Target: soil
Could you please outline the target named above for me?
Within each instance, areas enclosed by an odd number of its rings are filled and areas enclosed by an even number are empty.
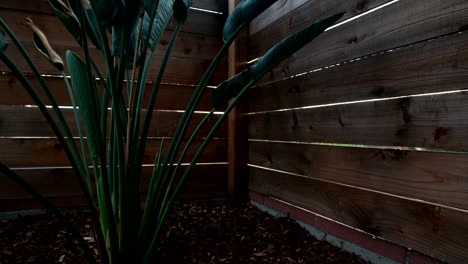
[[[158,253],[162,263],[288,263],[366,263],[363,259],[343,251],[324,241],[319,241],[314,238],[294,221],[288,218],[276,218],[260,211],[249,204],[238,205],[215,201],[197,201],[189,203],[178,204],[167,224],[166,231],[163,235]],[[0,223],[0,264],[21,263],[86,263],[81,250],[59,222],[52,216],[48,214],[27,216]],[[75,210],[66,212],[83,234],[91,247],[97,252],[93,234],[92,224],[87,213]]]

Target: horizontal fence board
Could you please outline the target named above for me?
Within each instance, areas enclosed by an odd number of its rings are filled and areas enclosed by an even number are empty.
[[[164,82],[187,84],[197,84],[200,79],[221,46],[222,42],[219,36],[222,28],[218,28],[220,23],[219,16],[205,15],[206,13],[197,11],[193,11],[196,21],[187,21],[188,27],[207,29],[212,25],[216,25],[217,29],[212,29],[213,32],[195,34],[188,32],[181,32],[179,35],[174,47],[165,72]],[[38,52],[32,41],[32,33],[24,24],[24,18],[30,16],[38,27],[42,29],[59,55],[65,58],[65,54],[68,49],[82,55],[78,45],[71,36],[55,17],[51,15],[46,15],[39,13],[32,13],[0,9],[0,16],[9,25],[30,54],[39,69],[41,73],[55,75],[61,74],[57,70],[46,61],[41,53]],[[149,73],[148,80],[155,80],[158,74],[159,66],[172,34],[172,30],[166,30],[162,37]],[[31,71],[14,45],[11,42],[7,52],[14,60],[22,71],[27,72]],[[216,85],[223,81],[227,76],[226,63],[224,60],[219,69],[214,75],[211,84]],[[101,69],[105,69],[105,65],[102,53],[93,47],[90,51],[94,59]],[[11,71],[2,63],[0,63],[0,70],[7,72]]]
[[[50,137],[55,135],[46,120],[42,115],[39,109],[15,106],[0,106],[0,137]],[[149,131],[149,137],[171,137],[174,133],[181,118],[184,113],[176,112],[154,111]],[[73,135],[78,136],[73,111],[73,109],[61,109],[64,117],[68,124]],[[205,137],[217,119],[217,115],[202,127],[197,137]],[[193,131],[206,114],[198,114],[196,113],[187,131]],[[227,133],[227,124],[225,121],[216,133],[216,137],[226,137]],[[145,114],[142,113],[141,123]]]
[[[4,0],[0,0],[0,11],[1,17],[8,17],[8,13],[13,14],[17,12],[23,12],[28,14],[26,15],[16,15],[16,20],[21,20],[28,16],[30,16],[35,22],[34,17],[48,15],[46,16],[54,17],[48,0],[36,0],[32,1],[24,0],[14,1]],[[223,25],[224,17],[219,15],[210,13],[193,10],[190,10],[186,24],[182,30],[182,31],[199,34],[213,36],[220,33]],[[219,4],[215,1],[207,0],[196,0],[192,2],[194,7],[205,8],[210,10],[222,12],[223,4],[221,0]],[[175,29],[175,21],[172,20],[168,27],[170,29]],[[60,28],[64,30],[63,26],[60,23]],[[8,20],[4,18],[5,21],[9,24]],[[55,28],[58,25],[56,21]]]
[[[391,1],[389,0],[370,0],[364,2],[360,0],[350,0],[346,1],[330,0],[320,2],[312,1],[294,0],[296,1],[280,1],[268,9],[256,19],[252,23],[250,27],[250,33],[251,35],[249,44],[250,48],[250,60],[261,56],[271,47],[286,37],[295,32],[302,29],[318,20],[322,19],[340,12],[346,12],[344,16],[340,21],[343,21],[349,18]]]
[[[278,198],[287,202],[307,209],[334,220],[368,232],[450,263],[466,263],[468,259],[468,252],[465,247],[468,242],[468,214],[435,206],[402,199],[378,193],[312,180],[302,177],[293,176],[281,173],[254,168],[250,168],[250,189],[258,193]]]
[[[449,0],[441,2],[440,0],[426,0],[423,5],[417,1],[401,1],[357,19],[325,33],[274,69],[264,78],[262,82],[277,80],[312,70],[379,52],[395,48],[466,29],[466,22],[468,18],[468,2],[461,0]],[[253,39],[250,43],[262,43]]]
[[[72,169],[38,169],[34,170],[20,170],[15,172],[39,191],[48,198],[56,202],[65,201],[68,199],[78,197],[80,198],[76,204],[65,204],[65,206],[70,206],[85,205],[84,199],[76,177]],[[226,174],[227,168],[227,164],[215,164],[213,165],[200,165],[196,166],[189,177],[181,194],[182,198],[187,197],[195,199],[198,198],[218,198],[224,196],[227,178]],[[29,209],[37,207],[37,202],[27,193],[10,180],[3,175],[0,175],[0,211],[12,210]],[[143,175],[142,188],[144,193],[148,185],[152,170],[152,167],[144,167],[142,174]],[[182,166],[181,173],[185,170],[186,166]]]
[[[253,35],[259,31],[269,26],[274,22],[281,18],[285,17],[289,13],[299,7],[305,7],[305,4],[310,0],[295,0],[293,1],[283,0],[281,1],[277,1],[262,13],[255,18],[249,25],[249,35]]]
[[[212,11],[222,12],[223,13],[227,12],[227,5],[228,1],[222,0],[193,0],[192,5],[193,7],[197,8],[204,9]]]
[[[466,139],[468,132],[468,93],[464,92],[451,94],[415,97],[335,106],[258,114],[247,116],[249,125],[249,138],[288,141],[340,143],[389,146],[402,146],[464,150],[468,149],[468,143]]]
[[[179,85],[165,84],[161,85],[157,101],[154,109],[161,110],[184,110],[195,89],[193,86]],[[2,87],[2,96],[0,99],[0,105],[34,105],[34,102],[19,81],[12,75],[0,75],[0,84]],[[44,79],[49,86],[58,104],[62,106],[71,106],[70,98],[65,86],[63,79],[54,77],[48,77]],[[207,89],[200,101],[199,107],[196,109],[202,111],[210,111],[213,107],[211,101],[211,90]],[[144,90],[147,91],[148,95],[143,98],[143,107],[147,107],[149,98],[149,93],[153,87],[153,83],[147,83]],[[34,77],[28,75],[28,78],[35,88],[40,86]],[[43,94],[42,90],[39,87],[39,93],[44,100],[47,101]],[[102,87],[99,81],[99,94],[102,94]],[[125,95],[128,91],[124,88],[123,92]]]
[[[352,101],[373,99],[456,90],[468,89],[468,38],[468,34],[457,34],[427,42],[419,43],[412,46],[399,49],[395,51],[366,58],[361,60],[301,76],[267,84],[251,89],[246,99],[249,100],[247,112],[255,112]]]
[[[45,167],[70,166],[69,162],[62,146],[57,139],[0,139],[0,147],[1,145],[0,158],[1,162],[10,167],[16,168],[31,167]],[[200,158],[199,162],[227,162],[226,140],[212,140]],[[155,155],[159,152],[161,140],[157,139],[150,139],[147,143],[144,156],[144,164],[153,164],[155,160]],[[183,162],[189,162],[201,144],[203,140],[199,139],[194,141]],[[166,138],[163,149],[164,154],[170,144],[170,140]],[[185,145],[187,141],[182,141],[182,149]],[[75,140],[79,149],[80,147],[79,141]]]
[[[198,83],[211,62],[211,59],[182,57],[170,57],[166,67],[163,82],[168,83],[193,85]],[[22,42],[23,45],[42,74],[51,75],[61,75],[61,73],[45,59],[43,55],[37,50],[32,42]],[[7,48],[7,54],[17,65],[20,70],[26,73],[32,73],[29,66],[22,58],[21,53],[14,47]],[[217,85],[227,78],[226,61],[224,59],[213,75],[210,84]],[[159,69],[162,59],[162,55],[155,55],[148,74],[148,81],[152,81],[156,80]],[[105,69],[105,65],[104,60],[100,53],[95,49],[91,49],[90,53],[100,69]],[[66,51],[71,50],[75,52],[81,56],[82,53],[74,46],[59,46],[55,49],[61,56],[65,57]],[[2,62],[0,65],[0,71],[7,72],[12,71]]]
[[[158,98],[154,109],[163,110],[184,110],[195,90],[194,86],[162,84],[160,88]],[[35,104],[26,90],[14,75],[8,74],[0,75],[0,84],[2,96],[0,98],[0,105],[33,105]],[[71,106],[70,98],[63,79],[58,77],[45,77],[45,81],[48,85],[58,104],[62,106]],[[207,89],[200,100],[197,110],[204,111],[210,111],[213,107],[211,100],[211,89]],[[38,88],[38,92],[45,102],[48,102],[36,78],[28,75],[28,79],[34,87]],[[147,107],[150,98],[149,93],[153,87],[153,83],[147,83],[145,90],[147,95],[143,99],[143,106]],[[99,90],[99,94],[102,95],[103,88],[101,82],[98,82]],[[125,87],[122,94],[128,94]]]
[[[378,149],[322,146],[305,144],[290,144],[267,142],[249,142],[249,163],[255,165],[292,173],[315,179],[340,183],[380,191],[411,198],[418,199],[453,207],[468,209],[467,193],[466,188],[468,184],[468,154],[441,153],[397,150],[391,149]]]
[[[47,14],[52,14],[51,7],[48,0],[36,0],[32,1],[28,0],[18,0],[14,1],[4,0],[0,0],[0,8],[15,10],[20,10],[32,12],[37,12]],[[193,0],[192,5],[194,7],[215,11],[223,11],[225,7],[224,0]]]
[[[25,170],[20,170],[14,171],[21,177],[48,197],[73,196],[82,194],[78,181],[72,169],[47,169]],[[225,173],[227,166],[226,164],[215,164],[213,165],[199,165],[195,167],[188,179],[189,179],[185,188],[186,190],[197,191],[217,188],[224,189],[223,184],[226,178]],[[2,190],[0,199],[18,199],[30,197],[30,195],[11,181],[8,181],[8,187],[2,184]],[[153,167],[144,167],[142,173],[143,177],[142,184],[142,191],[145,192],[148,186]],[[180,173],[184,172],[187,166],[182,166]]]
[[[80,47],[70,33],[60,23],[56,17],[52,15],[46,15],[38,13],[33,13],[0,9],[0,17],[8,24],[19,40],[26,41],[32,41],[33,38],[32,31],[24,25],[24,18],[29,17],[33,20],[37,27],[41,29],[47,37],[53,47],[61,46]],[[185,31],[181,31],[178,36],[178,39],[174,45],[171,56],[181,56],[189,58],[201,58],[210,59],[214,57],[222,45],[222,40],[217,36],[212,36],[201,34],[195,34]],[[161,55],[164,54],[174,30],[166,30],[161,37],[160,43],[157,47],[157,53]],[[14,46],[11,43],[10,48]]]

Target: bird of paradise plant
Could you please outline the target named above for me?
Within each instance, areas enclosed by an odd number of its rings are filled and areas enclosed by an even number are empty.
[[[154,263],[157,245],[170,211],[190,173],[217,130],[230,112],[246,91],[273,68],[315,38],[341,18],[341,13],[314,23],[282,40],[255,63],[237,75],[221,83],[212,93],[213,108],[190,134],[189,140],[183,145],[182,140],[188,132],[189,125],[203,93],[230,46],[241,31],[257,16],[277,0],[243,0],[228,17],[223,30],[223,45],[204,74],[187,105],[167,150],[163,154],[162,145],[156,157],[143,208],[140,201],[143,158],[153,111],[168,60],[177,37],[189,14],[191,0],[68,0],[49,0],[54,13],[80,46],[84,54],[83,58],[70,51],[65,53],[66,73],[62,57],[55,52],[47,37],[30,19],[26,19],[26,25],[31,29],[35,45],[45,58],[61,72],[72,103],[79,141],[75,142],[70,128],[49,87],[41,73],[18,39],[5,22],[0,17],[0,58],[18,79],[35,102],[60,142],[80,183],[95,226],[95,235],[99,250],[98,261],[90,250],[82,236],[58,208],[54,206],[42,195],[4,164],[0,162],[0,171],[28,191],[63,222],[73,236],[80,244],[90,263]],[[171,18],[177,24],[163,57],[156,80],[150,90],[145,90],[150,69],[160,38]],[[226,104],[227,108],[214,124],[179,180],[176,176],[187,152],[200,130],[213,115],[215,111]],[[33,86],[28,79],[6,52],[9,40],[19,50],[38,81],[38,87]],[[99,50],[105,61],[104,69],[97,66],[95,59],[90,54],[91,44]],[[102,95],[98,94],[97,78],[105,89]],[[143,97],[149,97],[149,102],[144,112]],[[41,90],[45,95],[43,99],[39,94]],[[123,92],[126,85],[128,93]]]

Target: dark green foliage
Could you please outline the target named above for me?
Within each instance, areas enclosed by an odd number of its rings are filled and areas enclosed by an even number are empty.
[[[60,0],[50,0],[53,11],[82,48],[83,54],[82,58],[70,51],[66,52],[66,62],[71,80],[71,84],[63,68],[63,62],[41,30],[28,21],[36,47],[48,61],[60,70],[71,99],[80,145],[77,144],[52,93],[28,53],[0,17],[0,26],[10,37],[34,73],[41,87],[33,87],[26,77],[4,51],[8,44],[2,30],[0,36],[0,58],[18,78],[37,105],[61,143],[84,192],[94,222],[101,263],[154,263],[155,254],[166,219],[186,180],[217,130],[247,89],[274,67],[312,40],[340,18],[342,14],[335,15],[314,24],[280,42],[248,69],[221,84],[213,92],[213,108],[191,133],[186,145],[181,149],[182,143],[198,104],[209,82],[235,38],[252,20],[276,1],[270,0],[243,0],[227,20],[223,33],[224,44],[203,76],[188,103],[167,150],[163,153],[162,143],[155,160],[143,214],[141,216],[141,180],[144,157],[153,111],[166,68],[178,35],[190,14],[191,0],[69,0],[67,5]],[[213,116],[216,109],[236,97],[214,124],[180,179],[176,177],[188,150],[201,129]],[[147,77],[162,34],[171,18],[177,23],[160,65],[158,75],[151,88],[147,88]],[[67,219],[41,195],[0,162],[0,170],[37,198],[67,225]],[[105,67],[98,67],[91,55],[88,40],[96,46],[105,62]],[[52,106],[50,111],[39,95],[40,88]],[[103,95],[98,95],[96,77],[104,88]],[[146,95],[150,98],[147,108],[143,111],[143,99]],[[94,263],[89,250],[85,248],[90,260]]]
[[[344,13],[340,13],[329,17],[315,23],[304,29],[289,36],[274,46],[252,66],[232,78],[221,83],[213,92],[212,97],[212,101],[215,108],[218,108],[227,103],[231,99],[239,94],[241,90],[245,88],[248,84],[252,85],[266,74],[272,69],[286,59],[292,55],[319,35],[325,30],[332,25],[342,17]]]

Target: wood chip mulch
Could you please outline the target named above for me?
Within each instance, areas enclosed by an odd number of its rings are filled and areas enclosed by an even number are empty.
[[[327,242],[317,240],[290,218],[276,218],[260,211],[249,204],[237,205],[216,201],[197,201],[189,203],[178,204],[167,224],[158,253],[162,263],[272,263],[366,263],[363,259],[334,247]],[[23,263],[60,263],[65,264],[86,263],[81,250],[56,219],[47,213],[43,215],[27,216],[13,220],[0,222],[0,264]],[[96,247],[92,231],[92,224],[86,212],[67,211],[93,249]]]

